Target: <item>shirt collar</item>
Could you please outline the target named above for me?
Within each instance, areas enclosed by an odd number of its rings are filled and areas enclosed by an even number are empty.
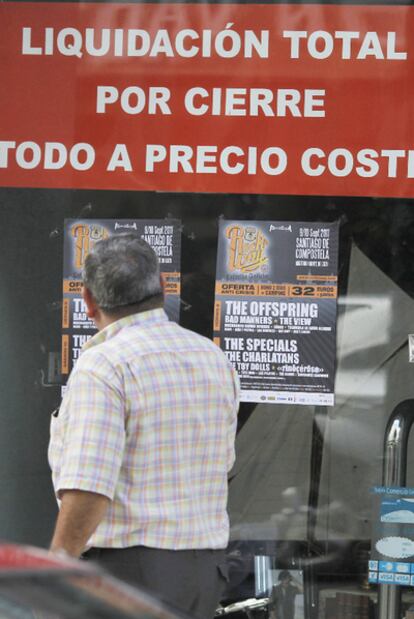
[[[155,309],[129,315],[122,318],[112,323],[97,333],[83,345],[82,352],[102,343],[112,338],[119,333],[122,329],[134,326],[145,326],[159,322],[168,321],[168,317],[162,308]]]

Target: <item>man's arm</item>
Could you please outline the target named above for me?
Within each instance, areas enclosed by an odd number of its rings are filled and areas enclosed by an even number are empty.
[[[79,557],[84,549],[87,542],[103,518],[110,503],[110,499],[103,495],[91,492],[78,490],[61,490],[61,505],[57,520],[54,534],[50,548],[53,552],[63,551],[74,557]]]
[[[61,505],[51,546],[52,551],[62,550],[76,557],[82,553],[90,537],[104,517],[107,509],[115,495],[115,490],[123,458],[125,442],[125,423],[124,402],[117,375],[107,360],[96,355],[91,360],[86,353],[84,358],[80,358],[71,376],[69,386],[64,401],[62,414],[53,422],[62,425],[59,434],[59,425],[55,427],[58,437],[56,441],[56,451],[51,459],[55,493],[61,501]]]

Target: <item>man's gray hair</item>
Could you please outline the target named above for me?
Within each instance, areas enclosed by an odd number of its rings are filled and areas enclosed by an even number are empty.
[[[129,305],[137,304],[149,298],[162,293],[159,264],[158,258],[152,247],[137,235],[132,233],[124,233],[115,235],[96,243],[85,259],[83,274],[84,285],[88,288],[99,308],[105,311],[109,311]]]

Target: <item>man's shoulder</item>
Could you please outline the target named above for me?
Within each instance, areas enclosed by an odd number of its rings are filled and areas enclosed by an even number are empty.
[[[227,358],[223,351],[209,338],[194,331],[186,328],[180,325],[176,324],[175,328],[178,337],[182,342],[184,347],[187,346],[197,352],[197,350],[208,353],[227,362]]]
[[[101,373],[107,375],[110,370],[115,368],[117,361],[111,351],[111,349],[108,345],[111,341],[107,341],[83,351],[76,363],[75,367],[76,371],[90,372],[98,375]]]
[[[197,343],[201,346],[209,347],[214,346],[211,340],[205,336],[193,330],[187,328],[177,323],[170,323],[177,332],[180,335],[184,338],[186,338],[190,341]]]
[[[166,321],[156,324],[142,326],[138,325],[123,329],[117,334],[105,341],[84,351],[77,363],[79,367],[91,369],[112,367],[114,369],[133,359],[135,363],[140,357],[144,359],[148,355],[159,355],[171,353],[178,354],[201,354],[212,361],[223,366],[232,367],[225,353],[210,339],[173,321]]]

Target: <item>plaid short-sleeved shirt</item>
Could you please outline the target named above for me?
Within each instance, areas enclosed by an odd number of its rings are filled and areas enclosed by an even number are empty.
[[[120,548],[137,545],[169,549],[224,548],[228,542],[227,489],[227,473],[234,461],[234,441],[239,392],[239,379],[224,354],[210,340],[170,322],[162,308],[125,317],[113,323],[94,336],[86,345],[70,377],[58,416],[52,419],[49,459],[56,494],[65,489],[78,489],[102,494],[112,499],[108,511],[87,546]]]

